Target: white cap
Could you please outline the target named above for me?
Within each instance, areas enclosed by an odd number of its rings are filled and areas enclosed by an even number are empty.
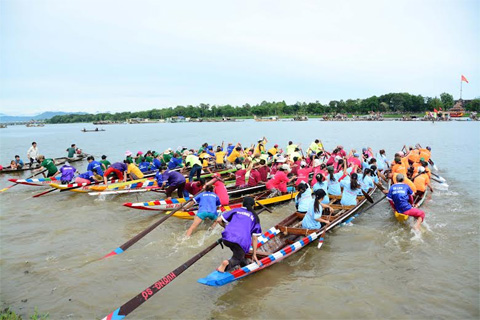
[[[317,167],[321,165],[321,163],[320,159],[315,159],[313,162],[313,167]]]
[[[241,170],[242,169],[242,165],[240,164],[236,164],[236,166],[235,166],[237,170]]]
[[[278,162],[285,162],[286,160],[283,156],[279,156],[276,160]]]
[[[290,167],[288,166],[290,165],[284,164],[281,166],[281,169],[285,170],[289,172],[291,171]]]
[[[338,161],[342,159],[340,156],[336,156],[335,159],[335,161]]]
[[[307,163],[305,161],[301,161],[300,165],[303,166],[307,166]]]
[[[425,172],[425,168],[423,166],[419,166],[418,168],[418,172],[421,173]]]

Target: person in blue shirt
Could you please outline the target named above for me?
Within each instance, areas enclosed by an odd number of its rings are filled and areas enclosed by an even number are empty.
[[[90,156],[86,158],[89,163],[87,167],[87,171],[92,171],[92,169],[96,169],[96,170],[99,175],[103,175],[103,172],[102,165],[100,162],[96,161],[95,160],[93,156]]]
[[[235,146],[231,143],[229,143],[227,147],[227,156],[229,156],[235,148]]]
[[[363,174],[358,173],[358,181],[360,185],[361,190],[358,190],[358,195],[363,195],[363,194],[362,190],[366,192],[367,193],[372,189],[374,188],[374,184],[372,176],[372,170],[367,168],[368,169],[365,169]]]
[[[346,180],[342,180],[340,184],[343,189],[341,201],[340,200],[341,205],[348,206],[352,206],[357,205],[357,199],[358,191],[361,190],[358,181],[358,177],[357,173],[352,173],[350,177],[350,181]]]
[[[334,211],[330,206],[322,203],[322,201],[326,194],[323,189],[319,189],[314,192],[314,198],[311,202],[307,211],[302,221],[302,228],[309,229],[321,229],[321,223],[330,224],[330,221],[322,218],[323,208],[327,208],[332,212]]]
[[[161,155],[157,153],[156,154],[155,152],[153,161],[153,165],[152,169],[153,168],[157,170],[159,170],[162,166]]]
[[[330,201],[328,191],[328,182],[323,175],[324,174],[318,173],[315,177],[317,182],[313,185],[313,192],[318,191],[316,190],[322,189],[324,190],[326,194],[323,200],[322,201],[323,204],[328,204]]]
[[[138,165],[139,169],[144,173],[149,171],[150,169],[150,163],[145,161],[144,157],[141,162]]]
[[[311,190],[309,185],[303,182],[301,182],[297,187],[298,193],[296,197],[295,198],[295,205],[298,213],[306,213],[310,204],[311,201],[313,201],[312,196],[312,190]]]
[[[353,171],[356,166],[348,168],[347,170],[346,166],[346,162],[344,162],[344,170],[336,173],[334,173],[334,168],[331,166],[327,167],[327,170],[329,174],[328,179],[328,194],[339,196],[342,192],[341,191],[340,181],[343,180],[349,181],[348,173],[349,174]]]
[[[21,160],[19,155],[15,155],[15,161],[17,168],[18,169],[22,169],[24,165],[24,162]]]
[[[180,168],[183,167],[182,161],[183,162],[182,158],[176,153],[174,153],[173,156],[168,163],[167,167],[168,167],[169,170],[172,170],[176,168]]]
[[[196,215],[192,224],[185,234],[188,238],[194,231],[202,221],[208,218],[214,221],[216,220],[218,215],[217,212],[218,207],[221,205],[219,197],[213,192],[213,186],[208,184],[205,188],[205,192],[199,194],[192,199],[199,207]],[[191,206],[187,205],[186,207],[187,211]]]
[[[417,208],[412,206],[414,201],[413,196],[413,191],[407,184],[403,183],[404,179],[404,175],[400,173],[396,177],[397,183],[393,184],[390,188],[387,194],[387,198],[393,209],[399,213],[417,218],[414,229],[419,231],[421,223],[425,220],[425,213],[421,210]]]

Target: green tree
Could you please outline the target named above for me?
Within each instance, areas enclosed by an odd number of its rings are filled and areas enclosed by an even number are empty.
[[[444,92],[445,93],[440,94],[440,99],[445,109],[449,109],[453,107],[454,105],[454,99],[452,95]]]
[[[480,112],[480,98],[477,98],[470,101],[470,102],[466,104],[466,109],[467,111],[471,111]]]

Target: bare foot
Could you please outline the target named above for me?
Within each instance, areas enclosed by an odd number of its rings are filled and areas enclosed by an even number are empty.
[[[221,272],[225,272],[226,267],[228,266],[229,262],[228,260],[224,260],[224,262],[223,260],[221,264],[217,269],[217,271]]]

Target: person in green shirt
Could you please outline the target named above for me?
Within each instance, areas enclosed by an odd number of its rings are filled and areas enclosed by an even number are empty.
[[[107,156],[106,155],[102,155],[101,159],[103,159],[99,162],[101,163],[103,167],[103,171],[107,170],[110,167],[111,163],[107,160]]]
[[[167,165],[173,156],[172,153],[172,149],[170,148],[165,151],[164,152],[162,158],[163,163],[166,165]]]
[[[135,159],[135,163],[138,165],[144,160],[143,153],[142,151],[138,151],[136,156]]]
[[[76,150],[76,145],[74,144],[72,144],[70,148],[66,149],[66,150],[68,153],[67,157],[69,158],[73,158],[75,156]]]
[[[51,158],[46,159],[43,155],[39,155],[37,159],[38,163],[40,163],[41,167],[33,171],[35,172],[39,172],[45,170],[49,171],[48,172],[46,177],[54,177],[60,173],[54,163],[54,160],[50,159]]]

